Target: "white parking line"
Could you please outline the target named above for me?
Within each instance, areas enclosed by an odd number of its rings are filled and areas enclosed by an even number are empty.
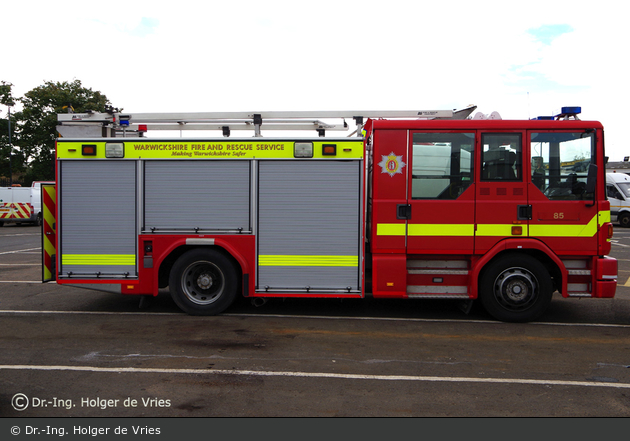
[[[264,371],[242,370],[182,369],[115,367],[72,366],[48,365],[0,365],[0,370],[24,370],[47,371],[74,371],[102,373],[131,373],[188,374],[256,376],[276,377],[327,378],[336,379],[386,381],[448,382],[471,383],[527,384],[527,385],[594,387],[599,387],[623,389],[630,389],[630,384],[622,383],[586,381],[544,380],[512,378],[441,377],[433,376],[383,375],[346,374],[319,372]]]
[[[34,284],[41,284],[44,282],[40,281],[6,281],[0,280],[0,283],[15,283]]]
[[[469,320],[447,319],[402,318],[386,317],[358,317],[336,316],[317,316],[295,315],[269,314],[224,313],[219,316],[257,318],[276,318],[299,319],[332,320],[346,320],[379,321],[435,323],[466,323],[490,325],[503,325],[510,326],[510,324],[492,320]],[[19,315],[30,314],[34,315],[57,314],[84,315],[144,315],[157,317],[158,316],[173,316],[190,317],[181,312],[122,312],[100,311],[52,311],[16,310],[0,310],[0,315]],[[624,324],[580,323],[529,322],[523,324],[532,326],[537,325],[573,327],[597,327],[620,328],[630,328],[630,325]]]
[[[0,255],[12,254],[24,252],[37,250],[41,250],[41,247],[36,247],[38,248],[34,248],[19,250],[3,252],[0,252]]]
[[[36,315],[57,314],[80,315],[146,315],[159,316],[172,315],[187,316],[183,313],[174,313],[142,312],[119,312],[97,311],[39,311],[17,310],[0,310],[0,315],[18,315],[31,314]]]
[[[4,264],[0,263],[0,266],[41,266],[41,263],[33,264]]]

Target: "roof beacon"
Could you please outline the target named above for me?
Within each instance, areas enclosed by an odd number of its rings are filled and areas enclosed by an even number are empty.
[[[553,116],[538,116],[532,120],[566,120],[573,119],[578,120],[577,115],[581,113],[581,106],[573,106],[571,107],[563,107],[559,110],[556,110],[553,114]]]
[[[569,107],[562,107],[560,111],[554,112],[554,117],[556,120],[567,119],[573,119],[578,120],[577,115],[581,113],[581,106],[571,106]]]

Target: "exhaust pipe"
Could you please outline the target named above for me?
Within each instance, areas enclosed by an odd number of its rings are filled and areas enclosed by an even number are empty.
[[[253,305],[256,307],[260,307],[267,303],[267,298],[257,297],[251,300],[252,305]]]

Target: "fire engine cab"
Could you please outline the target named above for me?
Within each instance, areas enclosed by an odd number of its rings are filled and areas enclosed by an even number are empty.
[[[472,116],[475,105],[459,111],[244,112],[187,114],[135,114],[107,113],[59,114],[55,185],[44,190],[44,279],[127,294],[156,296],[160,288],[168,287],[175,303],[188,314],[211,315],[225,311],[237,297],[424,298],[478,300],[497,320],[521,322],[539,318],[557,290],[563,297],[613,298],[616,289],[617,261],[610,257],[612,228],[606,190],[603,126],[598,122],[578,120],[579,108],[565,108],[555,117],[532,120],[502,120],[497,114]],[[224,137],[147,137],[157,130],[196,130],[220,130]],[[318,136],[262,137],[262,130],[315,130]],[[348,131],[347,119],[357,124],[356,136],[328,136],[329,132]],[[236,130],[254,130],[254,137],[229,137]]]

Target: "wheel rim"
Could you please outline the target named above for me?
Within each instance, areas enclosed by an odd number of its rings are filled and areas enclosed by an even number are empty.
[[[504,308],[511,311],[522,311],[532,306],[538,296],[538,283],[536,278],[531,272],[524,268],[514,267],[505,270],[499,274],[494,283],[494,295],[500,305]]]
[[[223,273],[218,266],[208,261],[199,261],[191,264],[183,271],[181,279],[181,285],[182,291],[189,300],[198,305],[207,305],[213,303],[219,299],[224,290],[225,282],[225,278]]]

